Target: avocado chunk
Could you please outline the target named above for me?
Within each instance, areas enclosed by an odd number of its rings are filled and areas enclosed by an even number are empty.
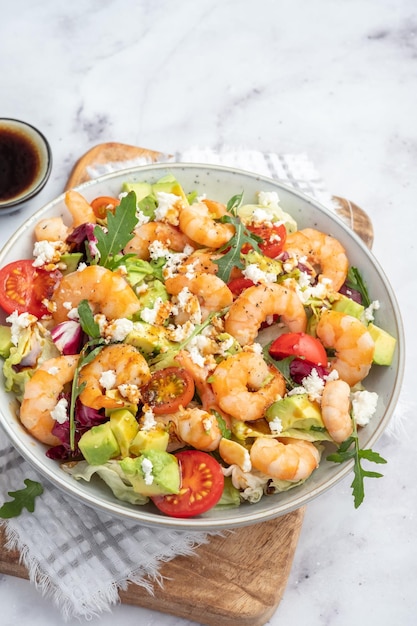
[[[120,454],[123,458],[129,455],[129,448],[131,443],[139,429],[139,425],[133,414],[126,409],[113,410],[110,416],[110,424],[112,432],[115,436],[120,449]]]
[[[130,445],[129,452],[135,456],[139,456],[143,451],[151,449],[157,450],[166,451],[169,441],[169,433],[161,428],[156,428],[151,430],[139,430]]]
[[[77,268],[79,264],[83,257],[83,253],[74,252],[72,253],[68,253],[61,255],[60,261],[66,265],[66,269],[63,272],[64,275],[74,272]]]
[[[155,302],[159,297],[165,303],[169,298],[168,293],[164,285],[160,280],[155,279],[147,282],[147,290],[137,296],[140,303],[141,309],[146,308],[154,308]]]
[[[332,309],[338,311],[342,312],[357,318],[360,320],[364,311],[364,306],[356,302],[345,295],[339,294],[340,297],[332,304]]]
[[[288,396],[272,404],[267,410],[265,415],[268,423],[278,418],[282,426],[282,431],[278,434],[281,436],[300,436],[300,438],[308,439],[313,441],[318,440],[330,439],[323,422],[320,409],[318,403],[309,400],[308,395],[303,393]]]
[[[12,346],[11,335],[11,327],[4,325],[0,325],[0,357],[7,359],[10,354],[10,350]]]
[[[396,345],[396,339],[386,331],[377,326],[372,323],[368,324],[368,330],[372,337],[375,343],[375,348],[373,360],[375,364],[387,366],[391,365]]]
[[[112,458],[116,457],[120,455],[120,448],[116,438],[111,428],[110,421],[93,427],[84,433],[79,440],[79,447],[86,461],[91,465],[102,465]]]
[[[140,182],[132,183],[124,182],[122,186],[122,192],[127,193],[133,191],[136,196],[136,201],[139,202],[144,198],[152,194],[152,184],[145,182]]]
[[[157,450],[144,450],[140,456],[135,458],[128,457],[120,461],[120,466],[126,477],[132,485],[135,492],[149,497],[161,495],[165,495],[178,493],[180,489],[180,472],[178,460],[175,456],[165,451]]]
[[[124,342],[134,346],[144,355],[157,354],[167,351],[173,344],[167,337],[164,327],[154,326],[146,322],[134,322],[133,329],[129,332],[124,341]]]

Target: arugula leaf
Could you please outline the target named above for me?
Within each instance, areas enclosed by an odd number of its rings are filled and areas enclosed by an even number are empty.
[[[227,210],[229,214],[221,217],[218,221],[222,223],[227,223],[232,224],[235,228],[235,232],[231,239],[218,250],[220,252],[228,251],[219,258],[213,261],[218,265],[219,269],[217,274],[226,284],[230,279],[231,272],[236,267],[243,269],[245,266],[241,258],[241,251],[244,245],[248,244],[257,252],[261,253],[258,244],[262,242],[262,238],[249,231],[237,215],[237,210],[242,201],[243,193],[232,197],[227,204]]]
[[[356,267],[349,268],[346,283],[348,287],[357,291],[361,294],[363,306],[367,307],[371,304],[371,300],[369,296],[367,288],[359,271]]]
[[[355,420],[354,423],[354,430],[352,435],[341,444],[336,452],[327,456],[326,459],[336,463],[343,463],[351,459],[354,459],[354,478],[351,484],[355,508],[358,508],[363,501],[365,496],[364,489],[364,478],[378,478],[384,476],[380,473],[366,470],[361,466],[361,460],[365,460],[379,464],[384,464],[388,462],[378,453],[370,449],[360,449]]]
[[[33,512],[35,508],[35,498],[43,493],[43,487],[39,482],[33,481],[30,479],[25,479],[23,483],[27,486],[23,489],[12,492],[8,492],[8,495],[14,499],[4,503],[0,508],[0,518],[7,519],[19,516],[25,507],[29,512]]]
[[[89,336],[93,338],[100,338],[100,329],[99,325],[95,322],[93,314],[91,309],[87,300],[83,299],[79,304],[77,309],[81,326],[83,331]]]
[[[103,348],[105,344],[105,340],[101,338],[94,338],[86,343],[83,347],[74,374],[71,392],[69,415],[70,447],[71,451],[75,451],[75,416],[76,400],[85,387],[85,383],[79,384],[79,376],[81,368],[91,362]]]
[[[133,230],[138,221],[136,214],[136,194],[130,191],[127,196],[123,197],[120,203],[116,208],[114,214],[109,210],[107,214],[107,233],[99,226],[94,227],[94,234],[97,240],[96,246],[100,253],[99,264],[111,270],[112,268],[113,257],[119,253],[133,237]]]
[[[290,356],[280,360],[276,360],[270,355],[269,351],[270,347],[273,342],[273,340],[267,344],[263,348],[263,357],[266,363],[270,364],[278,370],[279,370],[285,379],[286,387],[290,389],[294,389],[295,385],[290,373],[290,365],[295,356]]]

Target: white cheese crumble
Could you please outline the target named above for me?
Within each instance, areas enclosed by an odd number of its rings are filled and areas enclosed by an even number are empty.
[[[144,475],[144,481],[146,485],[150,485],[153,483],[154,479],[153,472],[152,474],[153,469],[153,465],[151,461],[147,458],[143,458],[141,464],[141,468]]]
[[[376,410],[378,398],[378,394],[374,392],[370,392],[365,390],[362,390],[351,393],[352,409],[353,415],[357,425],[364,426],[369,423]]]
[[[57,263],[60,258],[60,250],[64,244],[62,241],[52,241],[43,240],[35,242],[33,250],[33,255],[36,259],[32,262],[33,267],[41,267],[47,264],[52,263]]]
[[[58,373],[59,372],[59,368],[56,366],[51,366],[47,371],[47,373],[53,376],[56,376]]]
[[[263,283],[271,283],[276,282],[277,274],[272,272],[265,272],[261,270],[258,264],[254,263],[248,265],[242,273],[247,278],[251,280],[256,284]]]
[[[278,208],[279,206],[279,197],[277,193],[278,192],[268,192],[262,191],[258,193],[258,201],[261,206],[271,207]]]
[[[133,329],[134,325],[132,321],[126,318],[120,318],[108,322],[103,328],[102,336],[103,336],[110,341],[118,342],[122,342],[126,337]]]
[[[368,322],[373,322],[374,320],[374,311],[379,310],[380,306],[380,304],[378,300],[371,302],[371,304],[364,310],[363,315],[365,321]]]
[[[115,370],[107,370],[102,373],[99,379],[99,383],[105,390],[113,389],[116,383],[116,374]]]
[[[141,428],[141,430],[146,431],[148,431],[155,427],[157,423],[155,419],[155,417],[151,407],[149,405],[145,405],[143,409],[143,422]]]
[[[55,407],[51,412],[51,416],[56,422],[60,424],[64,424],[68,419],[68,402],[66,398],[61,398],[57,403]]]
[[[157,297],[154,303],[154,308],[148,308],[146,307],[141,310],[140,315],[141,319],[146,322],[150,324],[155,324],[158,315],[159,309],[163,304],[163,301],[161,297]]]
[[[283,428],[281,419],[277,416],[272,419],[274,420],[269,421],[269,427],[272,434],[277,435],[282,432]]]
[[[175,208],[176,203],[180,200],[180,197],[174,194],[165,192],[156,192],[156,198],[158,206],[155,211],[155,221],[162,221],[166,220],[174,225],[178,225],[178,212]]]
[[[11,343],[16,346],[18,345],[19,339],[22,333],[25,329],[29,327],[37,321],[37,317],[27,312],[19,314],[16,310],[6,318],[6,322],[10,323],[11,327]]]

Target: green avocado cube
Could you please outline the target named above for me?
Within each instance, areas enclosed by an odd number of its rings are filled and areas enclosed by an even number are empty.
[[[152,185],[146,182],[141,182],[131,183],[125,182],[122,186],[122,192],[128,192],[134,191],[136,196],[136,201],[139,202],[144,198],[148,196],[152,193]]]
[[[342,312],[357,318],[360,319],[364,311],[364,306],[358,303],[346,296],[339,294],[340,297],[332,304],[332,309],[338,311]]]
[[[375,348],[373,360],[375,364],[387,366],[391,365],[396,345],[396,339],[387,332],[371,322],[368,326],[368,330],[372,337],[375,343]]]
[[[93,427],[84,433],[79,440],[79,447],[86,461],[91,465],[102,465],[111,459],[120,455],[120,448],[109,421]]]
[[[146,431],[142,430],[139,430],[130,445],[129,451],[133,456],[138,456],[145,450],[153,449],[156,450],[166,451],[169,441],[169,434],[167,431],[160,428],[155,428],[155,429]]]
[[[0,357],[7,359],[10,354],[10,350],[12,346],[11,337],[11,326],[0,325]]]
[[[129,455],[129,448],[131,443],[139,429],[139,425],[133,414],[127,409],[113,410],[110,416],[110,426],[115,436],[120,449],[120,454],[123,458]]]
[[[127,457],[119,462],[121,468],[127,479],[132,485],[135,492],[149,497],[179,493],[181,480],[179,464],[177,458],[172,454],[165,451],[157,450],[144,450],[140,456],[135,458]]]

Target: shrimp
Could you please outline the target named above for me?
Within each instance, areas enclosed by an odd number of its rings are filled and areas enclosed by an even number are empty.
[[[367,328],[359,319],[342,312],[330,310],[325,310],[319,319],[316,330],[317,336],[326,348],[331,348],[335,350],[335,357],[331,362],[331,370],[336,370],[342,380],[346,381],[351,387],[366,377],[370,370],[373,360],[375,344]]]
[[[330,286],[332,290],[338,291],[346,280],[349,264],[348,258],[344,248],[340,242],[335,238],[320,231],[310,228],[306,228],[287,235],[285,246],[285,251],[292,252],[298,257],[304,256],[313,263],[320,267],[320,272],[318,278],[319,282]]]
[[[102,408],[116,408],[124,405],[123,401],[112,398],[106,395],[106,389],[119,389],[125,387],[125,389],[135,390],[149,382],[151,375],[147,362],[138,350],[129,344],[112,344],[104,347],[92,361],[87,364],[80,370],[79,379],[79,386],[85,385],[79,396],[80,400],[84,405],[98,410]]]
[[[336,443],[340,443],[346,440],[353,432],[353,424],[349,413],[350,405],[350,386],[344,381],[339,379],[328,381],[323,390],[321,401],[321,410],[322,418],[327,430],[332,438]]]
[[[219,203],[209,200],[205,200],[182,208],[179,217],[180,230],[195,242],[201,245],[216,249],[227,243],[233,236],[235,232],[235,227],[231,224],[215,221],[227,213],[225,206]]]
[[[88,223],[95,224],[97,220],[96,216],[91,206],[85,198],[78,192],[74,190],[68,190],[65,195],[65,203],[72,217],[72,228],[74,229],[83,224]]]
[[[52,432],[57,422],[53,417],[52,413],[56,406],[60,395],[63,391],[66,384],[72,382],[78,361],[79,355],[66,355],[45,360],[25,385],[24,395],[20,408],[20,421],[30,434],[43,443],[53,446],[63,443]]]
[[[179,273],[188,274],[202,273],[215,274],[218,272],[219,267],[214,261],[214,259],[220,258],[221,254],[213,254],[213,250],[199,249],[193,252],[180,266],[178,269]]]
[[[207,319],[208,315],[212,312],[218,311],[231,305],[233,301],[233,294],[223,280],[213,274],[202,273],[190,278],[183,274],[178,274],[165,280],[165,286],[169,294],[174,295],[178,295],[184,288],[188,288],[189,292],[199,298],[200,306],[203,320]]]
[[[65,241],[68,235],[70,230],[61,217],[53,217],[49,218],[45,218],[39,221],[35,226],[34,232],[36,241]]]
[[[197,407],[184,410],[179,412],[174,420],[177,434],[183,442],[199,450],[206,451],[212,451],[218,448],[222,435],[217,419],[213,414]]]
[[[159,241],[166,247],[176,252],[182,252],[186,245],[193,245],[192,241],[176,227],[164,222],[148,222],[135,229],[134,236],[127,245],[124,250],[125,254],[132,253],[136,255],[141,259],[146,260],[150,258],[149,246],[155,241]]]
[[[254,442],[250,450],[250,457],[253,468],[258,470],[274,479],[296,482],[307,479],[318,466],[320,458],[320,454],[318,450],[312,442],[302,440],[293,438],[284,438],[276,439],[272,438],[258,437]]]
[[[292,332],[304,332],[307,325],[307,316],[302,303],[296,292],[279,284],[260,284],[249,288],[242,292],[232,305],[225,320],[225,331],[232,335],[242,346],[253,342],[261,325],[268,317],[276,314],[281,315],[282,320]]]
[[[107,319],[128,318],[134,315],[140,308],[140,303],[132,288],[121,275],[101,266],[92,265],[68,274],[62,278],[51,299],[53,320],[57,323],[67,320],[69,310],[76,308],[81,301],[85,299],[92,305],[94,312],[99,312],[105,315]]]
[[[228,357],[217,366],[212,375],[212,386],[217,402],[221,409],[233,417],[242,421],[251,421],[262,418],[267,408],[278,398],[285,394],[285,380],[279,371],[271,368],[267,365],[261,355],[254,352],[238,352]]]

